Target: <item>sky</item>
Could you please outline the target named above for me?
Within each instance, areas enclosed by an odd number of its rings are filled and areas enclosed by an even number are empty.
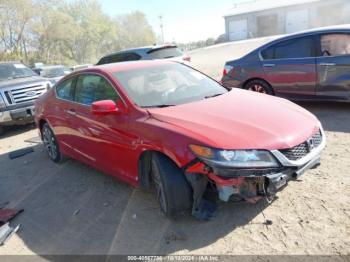
[[[205,40],[210,37],[216,38],[221,34],[225,33],[224,20],[223,15],[236,5],[234,4],[250,0],[221,0],[217,1],[213,0],[178,0],[174,1],[164,0],[99,0],[104,12],[111,16],[115,16],[138,10],[143,12],[146,16],[157,36],[161,35],[159,15],[163,15],[164,36],[166,42],[171,42],[186,43],[192,41]]]

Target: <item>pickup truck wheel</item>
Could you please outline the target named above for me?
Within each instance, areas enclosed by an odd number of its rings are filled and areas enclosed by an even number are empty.
[[[246,84],[245,83],[244,89],[245,89],[256,92],[261,93],[272,95],[274,94],[273,91],[273,90],[270,85],[266,82],[262,80],[257,80],[259,79],[250,81]]]
[[[184,175],[181,169],[176,166],[177,165],[165,156],[160,154],[154,154],[152,157],[152,163],[151,167],[152,171],[152,177],[158,200],[162,211],[167,217],[171,218],[175,218],[181,215],[190,211],[192,207],[192,192],[191,188]]]
[[[47,152],[51,160],[55,162],[56,163],[60,162],[62,158],[56,138],[52,130],[47,123],[45,123],[42,128],[43,140],[44,145]]]

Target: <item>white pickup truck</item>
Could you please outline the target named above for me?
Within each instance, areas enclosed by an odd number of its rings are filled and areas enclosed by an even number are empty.
[[[33,122],[34,106],[34,101],[51,87],[51,83],[46,79],[39,76],[29,68],[21,63],[13,62],[1,62],[0,65],[0,136],[4,131],[4,127],[6,126],[27,124],[28,123]]]

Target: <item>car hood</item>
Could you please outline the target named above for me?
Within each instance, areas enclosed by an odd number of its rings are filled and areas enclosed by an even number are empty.
[[[38,83],[44,83],[49,81],[39,76],[31,76],[33,77],[28,77],[22,78],[12,79],[4,81],[0,81],[0,88],[9,88],[14,87],[20,85],[28,85]]]
[[[148,110],[151,115],[156,119],[165,123],[176,126],[182,129],[194,139],[204,145],[224,149],[264,149],[268,150],[290,148],[303,142],[313,135],[320,127],[320,123],[314,115],[297,105],[287,100],[253,92],[239,89],[235,89],[223,95],[195,102],[172,107],[162,108],[153,108]]]

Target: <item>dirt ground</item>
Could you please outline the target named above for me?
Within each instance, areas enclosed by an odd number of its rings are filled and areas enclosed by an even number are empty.
[[[44,260],[47,255],[58,254],[166,254],[257,255],[271,254],[296,255],[350,255],[350,104],[324,103],[303,103],[301,105],[317,115],[321,121],[326,132],[328,143],[321,160],[322,164],[318,169],[308,171],[297,181],[292,182],[278,194],[278,198],[271,204],[261,201],[256,204],[240,203],[221,203],[216,218],[208,222],[199,222],[189,216],[177,221],[170,221],[161,214],[153,193],[135,189],[111,177],[105,175],[73,160],[69,160],[59,165],[55,164],[48,159],[41,144],[23,142],[37,137],[37,131],[29,126],[11,129],[6,136],[0,138],[0,203],[10,201],[9,207],[24,208],[24,212],[13,221],[12,225],[21,224],[21,229],[4,246],[0,247],[0,255],[11,254],[39,254]],[[204,62],[216,53],[204,49],[191,54],[194,65],[216,78],[222,68],[220,61],[210,67]],[[33,145],[34,152],[13,160],[9,159],[8,152]],[[266,220],[272,221],[272,225],[266,225]],[[230,51],[238,48],[230,46]]]

